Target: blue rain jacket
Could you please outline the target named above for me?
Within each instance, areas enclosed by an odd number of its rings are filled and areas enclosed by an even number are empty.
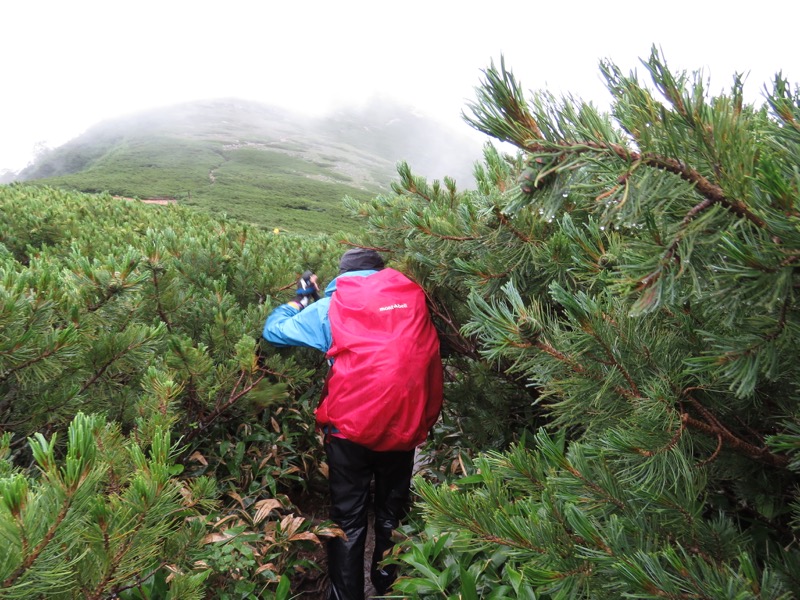
[[[336,289],[336,282],[339,277],[356,276],[366,277],[378,272],[374,270],[362,270],[348,272],[340,275],[329,283],[325,290],[323,298],[310,304],[304,310],[299,310],[288,304],[281,305],[274,309],[267,319],[263,331],[263,337],[272,344],[278,346],[301,346],[315,348],[326,354],[332,344],[331,329],[328,314],[331,298]]]

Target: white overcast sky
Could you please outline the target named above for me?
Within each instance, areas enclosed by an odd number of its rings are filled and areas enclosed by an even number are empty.
[[[639,1],[383,0],[219,0],[11,0],[0,5],[0,169],[19,170],[30,161],[35,143],[57,147],[101,120],[194,99],[244,98],[318,114],[337,105],[360,102],[375,94],[391,97],[465,128],[458,115],[473,98],[484,68],[502,55],[526,91],[546,88],[557,93],[570,93],[603,106],[608,100],[597,69],[600,58],[610,58],[627,72],[633,69],[644,75],[638,59],[647,57],[653,43],[661,47],[671,68],[690,71],[701,70],[711,78],[711,92],[728,90],[734,72],[749,73],[745,89],[749,101],[762,102],[762,89],[781,70],[793,85],[800,82],[796,28],[800,20],[800,3],[795,0],[691,0]]]

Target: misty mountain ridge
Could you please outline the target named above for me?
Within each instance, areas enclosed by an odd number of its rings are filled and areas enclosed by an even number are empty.
[[[389,177],[396,176],[395,166],[399,160],[407,161],[415,173],[435,180],[448,176],[468,185],[472,183],[472,163],[480,158],[480,142],[476,136],[454,130],[412,108],[387,100],[376,98],[365,106],[354,108],[342,108],[321,117],[304,116],[279,107],[238,99],[216,99],[183,103],[103,121],[58,148],[44,152],[26,168],[15,174],[18,181],[28,181],[48,177],[75,173],[88,146],[97,146],[98,151],[126,139],[144,139],[150,136],[180,136],[220,142],[227,147],[232,143],[256,148],[259,144],[280,149],[280,142],[295,142],[300,146],[319,144],[318,154],[326,145],[350,146],[358,153],[366,152],[374,155],[371,159],[389,164]],[[56,159],[58,155],[77,151],[82,155],[72,159],[78,162],[72,166]],[[386,187],[386,181],[374,182],[380,187]],[[306,151],[314,154],[310,146]]]
[[[89,192],[105,192],[128,197],[165,197],[266,224],[290,224],[289,210],[302,221],[299,211],[336,212],[327,204],[339,204],[344,195],[366,198],[390,189],[391,182],[397,179],[396,163],[406,161],[414,174],[433,179],[454,178],[461,189],[474,187],[473,164],[480,159],[482,140],[467,130],[460,133],[405,106],[375,99],[363,107],[341,109],[322,117],[305,117],[274,106],[235,98],[189,102],[104,121],[63,145],[39,155],[33,163],[12,177],[15,181],[37,182]],[[265,218],[254,218],[265,211]]]

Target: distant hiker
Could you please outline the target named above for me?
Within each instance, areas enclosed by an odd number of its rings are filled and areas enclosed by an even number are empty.
[[[364,560],[371,482],[374,476],[375,549],[371,561],[371,580],[378,594],[385,594],[396,577],[396,567],[378,565],[392,545],[391,534],[407,511],[415,448],[424,442],[439,414],[442,402],[442,370],[438,339],[427,308],[424,291],[402,273],[384,266],[384,261],[376,251],[358,248],[345,252],[340,261],[339,276],[330,283],[319,301],[316,275],[307,272],[299,281],[295,300],[277,307],[269,316],[262,332],[265,339],[276,346],[307,346],[325,352],[331,364],[322,399],[316,411],[317,427],[323,431],[329,470],[330,518],[346,533],[346,539],[333,538],[327,544],[330,585],[329,600],[362,600],[364,596]]]

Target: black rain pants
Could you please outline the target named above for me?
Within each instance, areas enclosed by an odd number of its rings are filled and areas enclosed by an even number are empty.
[[[396,577],[394,565],[382,569],[378,564],[393,544],[390,536],[408,510],[410,482],[413,469],[414,451],[377,452],[342,438],[327,435],[325,445],[329,471],[329,483],[331,504],[330,517],[345,533],[346,538],[332,538],[327,542],[328,570],[330,582],[329,600],[364,600],[364,564],[371,479],[375,479],[373,504],[374,514],[375,546],[370,568],[371,580],[379,596],[386,592]]]

